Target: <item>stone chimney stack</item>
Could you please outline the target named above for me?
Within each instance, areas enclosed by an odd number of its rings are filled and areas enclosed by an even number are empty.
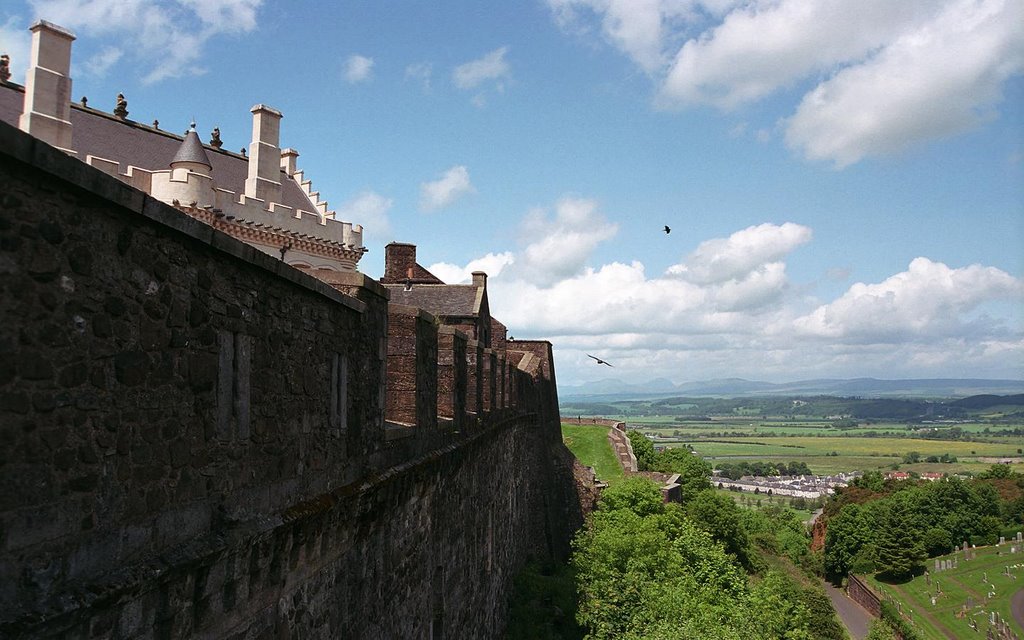
[[[19,129],[53,146],[72,154],[72,126],[70,120],[70,101],[72,82],[70,75],[71,49],[74,34],[54,24],[41,20],[29,27],[32,34],[30,65],[26,75],[26,84],[23,110],[19,122]]]
[[[281,155],[280,166],[287,176],[292,177],[297,171],[297,159],[300,154],[295,149],[289,148],[281,150]]]
[[[392,242],[385,246],[385,273],[381,281],[385,283],[399,283],[407,279],[411,279],[415,273],[416,257],[416,245],[404,243]]]
[[[488,277],[486,273],[481,271],[472,272],[472,282],[473,286],[480,288],[486,288],[487,278]]]
[[[252,107],[253,119],[253,130],[248,159],[248,177],[245,183],[245,196],[262,200],[267,204],[281,202],[281,190],[280,175],[281,171],[280,128],[281,113],[272,108],[259,104]]]

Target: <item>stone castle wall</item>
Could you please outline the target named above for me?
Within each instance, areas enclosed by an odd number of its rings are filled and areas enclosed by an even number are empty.
[[[0,441],[0,636],[92,638],[285,637],[322,638],[483,638],[500,636],[512,577],[529,555],[564,555],[580,514],[570,466],[560,440],[551,345],[517,341],[505,360],[457,332],[438,330],[428,314],[388,306],[386,290],[360,274],[334,274],[330,284],[314,279],[0,122]],[[528,356],[530,367],[512,366]]]

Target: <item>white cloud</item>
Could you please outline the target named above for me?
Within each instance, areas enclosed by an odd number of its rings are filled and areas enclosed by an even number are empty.
[[[425,211],[434,211],[449,206],[462,196],[474,192],[474,188],[470,180],[468,169],[464,166],[456,165],[447,170],[441,178],[433,182],[421,183],[420,188],[420,208]]]
[[[364,82],[370,79],[374,64],[374,59],[357,54],[353,54],[346,59],[344,73],[345,80],[350,84]]]
[[[405,70],[405,78],[414,80],[420,83],[425,92],[429,92],[431,88],[431,82],[433,69],[431,64],[427,62],[421,62],[408,65]]]
[[[345,221],[363,225],[364,232],[368,237],[383,239],[391,235],[392,229],[388,214],[393,205],[393,200],[371,191],[364,191],[341,206],[337,211],[338,218]]]
[[[501,81],[509,79],[510,68],[504,57],[509,49],[506,45],[484,55],[482,58],[457,66],[453,72],[453,82],[458,88],[466,90],[474,89],[487,82],[491,81],[498,83],[498,87],[503,86]]]
[[[587,19],[594,18],[600,22],[600,29],[603,39],[630,57],[636,64],[649,73],[657,72],[667,63],[668,55],[666,48],[679,39],[677,33],[686,23],[699,17],[699,10],[719,12],[720,6],[709,7],[704,5],[732,4],[731,0],[724,2],[700,3],[690,0],[547,0],[558,24],[564,29],[584,34],[588,32]]]
[[[1012,0],[1005,2],[956,2],[934,20],[904,33],[864,63],[846,68],[821,84],[803,98],[795,114],[787,121],[786,142],[813,160],[833,161],[840,169],[869,155],[897,153],[915,144],[965,131],[994,116],[994,106],[1002,99],[1001,88],[1007,78],[1024,71],[1024,3]]]
[[[11,80],[23,85],[25,81],[25,73],[29,64],[31,45],[31,36],[23,19],[18,16],[12,16],[5,22],[0,24],[0,54],[6,53],[10,59]]]
[[[934,3],[930,0],[840,0],[832,2],[806,2],[802,0],[783,0],[779,2],[747,4],[729,13],[719,25],[686,42],[676,54],[663,84],[660,97],[664,103],[678,105],[709,104],[728,109],[760,99],[811,74],[828,71],[839,64],[856,60],[895,37],[910,23],[929,12]]]
[[[618,229],[617,225],[609,223],[599,211],[597,202],[593,200],[566,197],[557,202],[552,215],[545,209],[536,209],[528,213],[523,223],[521,232],[525,245],[516,267],[517,275],[529,281],[543,286],[580,273],[597,245],[615,235]]]
[[[109,69],[123,57],[123,51],[119,48],[111,46],[107,46],[84,63],[83,68],[86,74],[96,77],[101,77],[105,76]]]
[[[35,15],[75,31],[80,35],[115,38],[125,51],[129,51],[147,66],[143,81],[151,84],[165,79],[200,74],[205,71],[201,64],[205,43],[216,36],[245,34],[257,28],[257,11],[263,0],[183,0],[157,2],[149,0],[29,0]]]
[[[813,83],[790,117],[782,119],[787,145],[811,160],[831,162],[841,168],[870,156],[895,153],[929,140],[954,135],[995,117],[1006,80],[1024,72],[1024,3],[1016,0],[837,0],[826,2],[787,0],[715,3],[679,0],[548,0],[558,23],[588,33],[588,21],[600,23],[601,36],[655,79],[657,105],[670,108],[710,105],[727,111],[757,102],[782,91]],[[767,128],[756,137],[763,142],[770,137]]]
[[[615,225],[606,221],[592,200],[565,198],[550,211],[531,211],[521,224],[525,244],[519,251],[488,255],[467,265],[434,264],[429,268],[449,282],[467,281],[472,270],[488,271],[491,312],[519,337],[542,337],[555,343],[562,383],[607,377],[611,372],[594,368],[584,353],[599,353],[616,365],[615,376],[642,382],[661,375],[677,381],[735,376],[759,379],[806,377],[1021,377],[1024,369],[1024,281],[995,268],[978,265],[956,268],[924,258],[915,259],[906,270],[875,284],[857,284],[827,303],[804,297],[803,287],[789,284],[785,261],[791,251],[811,241],[812,230],[794,223],[754,225],[725,237],[703,241],[680,265],[661,276],[648,276],[641,261],[587,266],[595,245],[614,236]],[[846,270],[838,266],[833,276],[846,276]]]
[[[702,242],[681,264],[670,267],[667,273],[700,284],[722,283],[731,280],[744,279],[757,269],[778,261],[797,247],[810,241],[812,234],[811,228],[788,222],[781,225],[768,223],[752,226],[732,234],[727,238],[718,238]]]
[[[483,271],[491,278],[499,276],[507,266],[512,265],[515,261],[514,253],[509,252],[489,253],[482,257],[471,261],[464,266],[441,262],[430,265],[427,269],[447,284],[457,284],[471,282],[473,271]]]
[[[802,335],[859,342],[900,342],[944,338],[965,338],[975,329],[995,332],[995,326],[982,327],[989,320],[969,317],[969,313],[984,303],[1004,299],[1024,302],[1024,282],[999,269],[977,265],[954,269],[942,263],[920,257],[913,260],[906,271],[896,274],[877,284],[856,283],[838,299],[794,320],[793,327]]]

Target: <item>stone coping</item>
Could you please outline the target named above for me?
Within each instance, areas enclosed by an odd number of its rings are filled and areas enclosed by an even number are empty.
[[[63,152],[4,122],[0,122],[0,155],[33,167],[89,193],[146,218],[155,224],[170,229],[293,283],[361,313],[365,311],[366,304],[331,287],[327,284],[290,266],[285,263],[186,214]]]

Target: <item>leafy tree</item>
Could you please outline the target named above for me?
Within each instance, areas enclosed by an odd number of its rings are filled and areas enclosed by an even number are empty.
[[[980,479],[993,479],[1008,478],[1012,476],[1013,472],[1009,465],[1005,464],[993,464],[989,469],[978,476]]]
[[[903,461],[907,464],[912,464],[920,462],[921,457],[920,453],[916,451],[910,451],[903,456]]]
[[[702,490],[710,488],[711,464],[699,456],[684,448],[670,448],[658,453],[654,470],[665,473],[679,474],[680,491],[683,503],[687,502]]]
[[[751,562],[748,535],[741,518],[741,510],[731,497],[710,491],[702,491],[686,504],[686,513],[698,526],[710,534],[716,540],[722,543],[726,552],[734,555],[744,567],[750,568]]]
[[[943,555],[949,552],[954,543],[949,531],[940,527],[932,527],[927,530],[924,535],[922,541],[925,551],[929,557]]]
[[[648,471],[652,470],[656,457],[654,446],[650,439],[640,432],[635,430],[629,430],[628,435],[636,460],[639,471]]]
[[[924,546],[921,541],[922,533],[916,523],[911,502],[897,493],[889,502],[887,511],[882,519],[882,526],[876,537],[878,554],[878,569],[896,579],[902,579],[910,576],[915,566],[927,557]]]
[[[663,513],[665,507],[660,489],[655,483],[641,476],[633,476],[613,485],[604,490],[598,509],[606,512],[624,510],[629,510],[641,517],[649,515]]]

